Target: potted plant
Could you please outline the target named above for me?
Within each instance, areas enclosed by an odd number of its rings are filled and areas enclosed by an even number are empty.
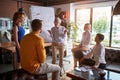
[[[76,40],[78,27],[75,22],[71,22],[69,23],[67,28],[68,32],[67,31],[68,38],[71,38],[74,42]]]

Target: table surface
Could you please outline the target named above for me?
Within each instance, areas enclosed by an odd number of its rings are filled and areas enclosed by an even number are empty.
[[[89,72],[91,71],[82,72],[84,71],[71,70],[73,71],[67,72],[67,76],[73,79],[74,80],[93,80],[93,75]]]
[[[13,52],[15,52],[15,42],[11,41],[12,42],[8,42],[0,43],[0,48],[11,50]],[[45,47],[52,46],[52,43],[45,43],[44,45]]]
[[[94,80],[95,76],[94,78],[93,74],[90,73],[89,75],[89,72],[85,72],[87,73],[81,71],[73,70],[68,72],[67,73],[66,75],[74,80]],[[106,72],[105,79],[106,80],[120,80],[120,74],[112,71],[106,70],[103,71]]]
[[[0,48],[13,52],[15,52],[15,44],[12,40],[12,42],[5,42],[0,44]]]

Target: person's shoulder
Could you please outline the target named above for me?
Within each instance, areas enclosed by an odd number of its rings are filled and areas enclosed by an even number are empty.
[[[37,42],[44,42],[44,39],[40,36],[38,37],[37,38]]]
[[[99,46],[104,48],[104,44],[101,42],[99,45]]]
[[[24,36],[23,38],[29,37],[30,35],[30,33],[29,33],[25,35]]]

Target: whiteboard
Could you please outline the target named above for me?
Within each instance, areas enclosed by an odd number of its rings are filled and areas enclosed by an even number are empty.
[[[39,19],[43,21],[42,24],[43,22],[42,29],[42,33],[39,34],[44,38],[45,42],[52,42],[52,37],[51,39],[50,35],[47,30],[50,30],[54,25],[54,19],[55,17],[54,8],[50,7],[36,6],[31,6],[30,8],[31,16],[31,20],[35,19]]]

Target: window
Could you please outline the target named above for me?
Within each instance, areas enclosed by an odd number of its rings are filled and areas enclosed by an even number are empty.
[[[117,16],[113,16],[113,20],[112,31],[112,41],[111,46],[114,47],[120,47],[120,15],[115,15]]]
[[[77,36],[76,41],[79,42],[80,42],[81,38],[82,38],[82,34],[84,30],[84,24],[86,23],[90,23],[90,9],[79,9],[77,10],[76,11],[76,23],[78,27],[77,34]]]
[[[100,33],[104,34],[105,38],[103,42],[105,46],[116,47],[120,47],[120,33],[119,35],[120,29],[120,15],[114,16],[113,15],[113,20],[111,19],[112,13],[111,15],[112,10],[112,6],[107,6],[105,7],[97,7],[85,9],[76,9],[76,15],[75,20],[76,18],[76,23],[79,29],[78,29],[77,33],[77,37],[76,41],[80,42],[83,31],[84,27],[83,29],[85,23],[91,23],[92,25],[92,44],[96,44],[95,43],[94,39],[96,34],[99,33]],[[112,21],[112,26],[111,24]],[[111,36],[109,35],[112,34]]]
[[[111,6],[107,6],[109,7],[101,7],[93,8],[93,12],[92,23],[92,43],[94,44],[95,43],[94,39],[96,34],[99,33],[100,33],[104,34],[105,38],[103,42],[105,46],[109,46],[110,34],[110,28],[111,14]]]

